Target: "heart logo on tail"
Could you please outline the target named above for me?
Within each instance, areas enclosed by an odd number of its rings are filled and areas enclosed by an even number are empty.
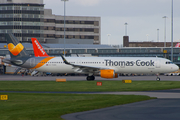
[[[9,42],[8,47],[9,51],[15,56],[17,56],[24,48],[24,46],[20,43],[18,43],[15,47],[14,44],[10,43]]]

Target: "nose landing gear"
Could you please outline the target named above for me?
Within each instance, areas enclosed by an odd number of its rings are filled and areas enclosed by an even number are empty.
[[[160,81],[160,77],[157,77],[156,80],[159,81]]]
[[[157,73],[157,77],[156,80],[159,81],[160,81],[159,73]]]

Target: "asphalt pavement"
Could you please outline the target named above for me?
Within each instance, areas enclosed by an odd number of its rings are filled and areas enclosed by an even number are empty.
[[[64,115],[60,117],[66,120],[180,120],[180,115],[179,117],[180,109],[180,89],[174,89],[172,90],[163,90],[144,92],[110,92],[92,93],[95,94],[107,94],[126,95],[146,95],[152,97],[157,97],[157,99],[150,100],[146,101],[133,103],[124,105],[122,105],[111,107],[95,110],[83,112],[76,113]]]
[[[14,75],[0,75],[0,81],[55,81],[57,77],[58,78],[64,78],[68,81],[86,81],[86,76],[34,76],[36,77],[32,76],[28,76]],[[108,79],[102,78],[99,76],[94,76],[96,77],[95,80],[122,80],[126,79],[130,80],[128,79],[135,81],[143,81],[141,80],[145,81],[149,80],[156,81],[156,76],[119,76],[118,78]],[[165,76],[163,75],[158,77],[162,78],[161,79],[161,81],[180,81],[180,76]]]
[[[116,106],[107,108],[89,111],[77,113],[69,114],[61,116],[63,119],[68,120],[180,120],[180,114],[179,116],[180,110],[180,99],[152,99],[154,100],[142,101],[144,102],[139,102],[123,105]]]

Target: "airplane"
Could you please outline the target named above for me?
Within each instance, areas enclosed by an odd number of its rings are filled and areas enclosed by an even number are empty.
[[[177,43],[175,47],[180,47],[180,43]]]
[[[169,60],[164,58],[152,57],[65,57],[61,55],[60,57],[50,57],[52,56],[42,57],[30,56],[22,44],[18,42],[17,38],[12,34],[6,34],[5,37],[7,41],[8,47],[10,54],[11,58],[9,59],[4,59],[3,62],[21,67],[38,71],[54,73],[75,73],[88,74],[87,78],[85,78],[89,81],[90,80],[95,80],[95,75],[99,75],[103,78],[111,79],[112,78],[117,78],[119,73],[164,73],[173,72],[179,70],[179,67],[173,63]],[[158,75],[156,79],[156,80],[160,81],[160,79]]]

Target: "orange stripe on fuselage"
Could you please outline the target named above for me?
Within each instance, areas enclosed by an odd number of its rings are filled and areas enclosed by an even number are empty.
[[[47,62],[53,58],[55,57],[48,57],[42,60],[41,61],[41,62],[37,64],[34,68],[30,68],[32,69],[36,69],[42,66],[47,63]]]

